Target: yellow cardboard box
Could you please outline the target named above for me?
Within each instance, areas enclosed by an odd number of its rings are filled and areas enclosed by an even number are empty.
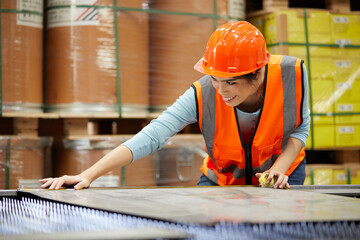
[[[360,103],[360,79],[358,79],[353,82],[349,81],[335,81],[334,84],[335,84],[337,103],[341,104],[342,103]]]
[[[335,145],[337,147],[359,147],[360,145],[360,124],[356,125],[355,124],[351,125],[336,125]]]
[[[314,185],[321,185],[342,184],[347,184],[348,182],[347,171],[345,166],[344,165],[332,164],[308,164],[306,167],[306,176],[310,177],[310,185],[313,181]]]
[[[292,10],[282,10],[261,16],[254,17],[249,20],[262,31],[268,44],[280,42],[287,42],[304,43],[306,42],[305,33],[305,25],[303,9],[296,9]],[[328,11],[318,10],[307,10],[308,37],[310,43],[330,43],[331,41],[330,15]]]
[[[340,59],[334,58],[335,67],[334,76],[334,80],[337,81],[341,81],[346,82],[344,81],[352,82],[355,80],[360,80],[360,59]]]
[[[339,102],[341,103],[336,102],[335,105],[335,113],[342,113],[345,115],[336,115],[335,118],[335,124],[339,125],[340,124],[351,124],[349,125],[356,124],[354,125],[360,124],[360,115],[358,114],[351,114],[354,113],[359,113],[360,111],[360,102],[350,102],[344,103],[346,102]]]
[[[312,148],[331,148],[335,147],[335,126],[333,123],[333,117],[331,116],[314,116],[314,119],[319,119],[320,122],[331,122],[332,120],[332,124],[316,124],[316,121],[313,125],[313,130],[310,129],[308,139],[307,139],[305,147],[308,149]],[[314,137],[312,139],[312,133]]]
[[[358,163],[346,163],[348,164],[344,164],[344,165],[346,169],[348,174],[350,173],[350,178],[351,184],[360,184],[360,164]]]
[[[320,80],[312,79],[311,82],[311,89],[312,105],[312,109],[313,113],[333,113],[334,111],[334,84],[333,80]],[[325,123],[327,122],[323,122],[317,121],[317,123]],[[333,119],[331,119],[331,124],[333,124]],[[323,119],[330,119],[328,118],[320,118]]]
[[[331,26],[331,39],[332,43],[343,44],[360,44],[360,15],[358,14],[331,14],[330,18]]]
[[[311,78],[316,80],[325,79],[333,79],[335,68],[335,63],[332,57],[332,49],[328,47],[309,47],[310,63],[310,70],[309,68],[306,47],[304,46],[273,46],[268,48],[268,50],[271,54],[295,56],[303,60],[306,66],[308,74],[311,72]]]

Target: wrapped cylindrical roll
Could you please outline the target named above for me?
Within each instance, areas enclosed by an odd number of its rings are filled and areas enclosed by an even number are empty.
[[[1,11],[1,65],[0,74],[2,81],[1,89],[2,95],[2,111],[7,112],[42,112],[43,90],[43,84],[42,86],[43,77],[43,0],[37,0],[29,1],[15,0],[11,1],[1,0],[0,5]],[[22,13],[26,10],[26,14]]]
[[[44,176],[46,161],[50,161],[49,156],[50,147],[52,146],[52,137],[32,137],[10,136],[2,136],[0,139],[0,189],[34,188],[40,187],[39,179],[43,178]]]
[[[214,0],[154,0],[150,2],[150,7],[164,11],[164,14],[151,14],[150,20],[150,103],[152,111],[158,112],[163,110],[170,105],[191,86],[192,83],[202,77],[202,74],[194,70],[193,66],[204,54],[207,42],[214,29],[224,23],[228,20],[215,17],[218,16],[232,16],[238,18],[245,18],[245,0],[216,0],[216,9],[214,9]],[[194,16],[194,14],[203,14],[203,16]]]
[[[146,113],[149,105],[148,82],[148,14],[141,11],[124,11],[113,6],[114,0],[94,0],[70,1],[49,0],[46,9],[47,20],[46,35],[46,76],[45,81],[47,111],[56,112],[119,112],[119,104],[123,113],[127,112]],[[135,0],[131,1],[119,0],[116,7],[130,7],[142,10],[145,0]]]
[[[203,161],[207,154],[204,148],[205,143],[202,135],[198,134],[178,134],[167,141],[162,149],[155,152],[152,155],[154,166],[156,184],[160,186],[196,186],[202,174],[200,168],[202,165]]]
[[[80,138],[64,139],[62,145],[56,147],[54,156],[55,176],[70,175],[74,175],[80,173],[94,164],[106,154],[131,137],[132,136],[113,135],[115,136],[102,136],[95,136]],[[156,185],[153,172],[153,165],[151,157],[149,156],[138,160],[122,169],[121,167],[115,168],[109,172],[95,180],[91,185],[93,187],[110,187],[133,186],[152,186]]]

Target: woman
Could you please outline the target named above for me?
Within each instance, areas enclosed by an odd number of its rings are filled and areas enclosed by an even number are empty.
[[[272,56],[267,52],[265,40],[259,30],[246,21],[228,23],[219,27],[209,39],[204,57],[193,68],[206,75],[190,87],[176,102],[131,139],[113,150],[88,169],[76,176],[64,176],[57,178],[48,178],[40,180],[43,188],[58,189],[65,184],[72,185],[77,189],[88,187],[92,181],[114,168],[124,166],[161,148],[168,139],[183,129],[186,125],[198,122],[205,140],[208,155],[201,168],[202,174],[198,186],[215,185],[258,185],[258,178],[268,173],[267,182],[275,181],[274,188],[282,188],[303,184],[305,177],[305,143],[308,136],[310,117],[308,107],[306,70],[301,60],[294,57],[284,56]]]

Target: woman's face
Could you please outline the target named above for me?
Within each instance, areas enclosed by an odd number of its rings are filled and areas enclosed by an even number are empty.
[[[261,72],[257,76],[257,78],[253,80],[249,81],[247,79],[239,77],[233,78],[225,78],[215,77],[211,76],[212,80],[212,85],[217,89],[223,100],[228,106],[235,107],[241,104],[249,105],[258,103],[259,96],[258,92],[261,85],[263,81],[263,78]]]

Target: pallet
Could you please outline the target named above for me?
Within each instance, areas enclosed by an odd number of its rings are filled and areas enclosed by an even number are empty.
[[[42,113],[22,112],[3,112],[2,117],[14,117],[37,118],[51,119],[68,118],[88,118],[111,119],[115,119],[120,117],[118,113],[114,112],[103,112],[105,113],[97,112],[91,112],[77,113],[79,112],[74,113],[70,112],[60,113]],[[159,115],[158,113],[126,113],[121,115],[121,118],[152,118]]]
[[[356,14],[360,13],[360,1],[356,0],[320,0],[316,1],[310,0],[303,0],[299,1],[293,0],[257,0],[253,1],[251,0],[247,0],[246,5],[247,3],[247,17],[252,17],[265,14],[276,11],[283,10],[289,10],[294,9],[305,8],[330,11],[332,13],[352,13]]]

